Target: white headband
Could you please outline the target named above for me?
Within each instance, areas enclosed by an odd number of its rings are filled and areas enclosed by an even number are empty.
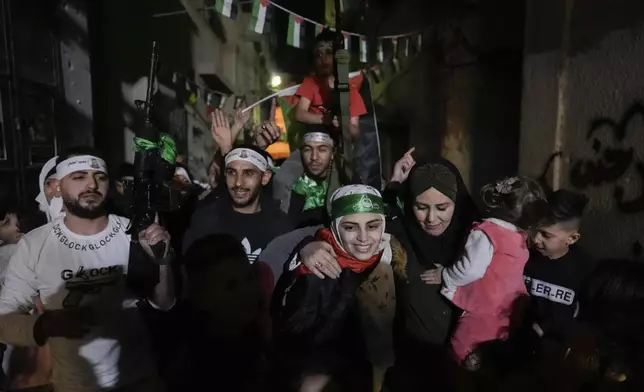
[[[182,167],[176,167],[174,175],[177,176],[183,177],[192,183],[192,180],[186,169]]]
[[[302,140],[302,144],[304,144],[310,142],[320,142],[330,144],[332,147],[334,143],[330,135],[326,133],[320,132],[308,132],[303,135]]]
[[[107,174],[107,170],[105,162],[100,158],[90,155],[85,155],[83,156],[74,156],[67,159],[57,165],[56,168],[57,178],[60,180],[71,173],[81,171],[99,171]]]
[[[226,155],[225,162],[225,167],[227,167],[230,162],[237,161],[245,161],[250,163],[254,165],[263,172],[269,170],[269,165],[267,159],[263,156],[257,152],[251,149],[245,148],[236,148],[231,151]]]

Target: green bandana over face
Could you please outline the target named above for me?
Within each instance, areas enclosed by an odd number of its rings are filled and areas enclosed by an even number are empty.
[[[292,188],[293,191],[298,194],[304,196],[305,200],[303,211],[323,207],[325,206],[326,197],[328,188],[328,182],[326,181],[319,183],[305,175],[302,175],[297,179]]]
[[[371,194],[364,193],[362,194],[355,194],[339,197],[331,203],[331,218],[336,219],[348,215],[362,213],[367,213],[384,214],[384,206],[381,198]]]

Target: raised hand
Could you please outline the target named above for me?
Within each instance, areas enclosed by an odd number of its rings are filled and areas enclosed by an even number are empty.
[[[397,182],[402,183],[407,180],[410,172],[416,163],[411,154],[415,151],[415,146],[406,152],[400,160],[396,162],[390,182]]]
[[[244,111],[245,107],[238,109],[235,115],[233,124],[231,128],[231,136],[233,141],[236,140],[240,133],[243,129],[246,123],[249,121],[251,112],[249,111]]]
[[[281,130],[274,121],[266,121],[256,127],[253,132],[253,141],[256,146],[263,149],[267,148],[270,145],[278,141],[281,135]]]
[[[234,139],[233,137],[231,128],[226,114],[221,109],[215,109],[211,115],[211,132],[213,140],[219,147],[222,155],[227,154],[232,148]]]

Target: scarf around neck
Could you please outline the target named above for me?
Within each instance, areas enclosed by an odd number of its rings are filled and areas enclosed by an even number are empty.
[[[323,181],[320,183],[312,179],[305,174],[302,174],[295,182],[292,188],[293,191],[298,194],[304,196],[305,200],[302,211],[323,207],[325,206],[327,192],[328,190],[328,181]]]
[[[358,260],[346,252],[342,248],[337,242],[333,234],[330,229],[325,228],[319,230],[316,235],[316,239],[322,241],[326,242],[332,246],[336,255],[336,260],[342,269],[348,269],[356,273],[361,273],[375,265],[383,254],[383,250],[381,250],[369,259],[367,260]],[[298,267],[300,274],[311,274],[310,270],[303,264]]]

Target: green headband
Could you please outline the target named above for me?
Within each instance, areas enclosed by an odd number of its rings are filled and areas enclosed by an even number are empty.
[[[384,206],[381,198],[375,195],[369,194],[353,194],[338,198],[331,203],[331,218],[336,219],[348,215],[360,213],[369,213],[384,214]]]

